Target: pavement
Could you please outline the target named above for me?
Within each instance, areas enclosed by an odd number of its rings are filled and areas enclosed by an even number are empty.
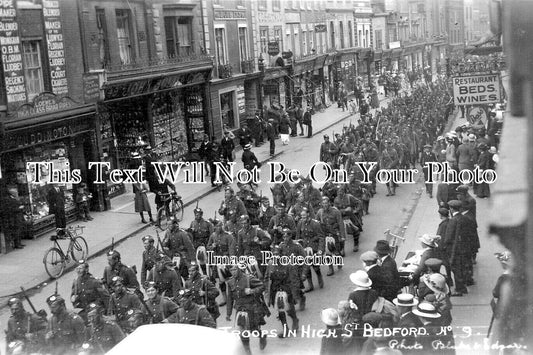
[[[134,212],[134,198],[130,185],[126,193],[111,200],[111,210],[100,212],[92,212],[93,221],[87,222],[75,222],[70,225],[84,225],[83,237],[87,240],[90,259],[107,252],[111,248],[112,240],[116,245],[128,238],[150,227],[150,224],[141,224],[138,213]],[[44,269],[43,259],[46,251],[53,245],[49,238],[54,234],[50,232],[34,240],[25,240],[25,248],[21,250],[15,250],[7,254],[0,256],[0,277],[3,281],[0,285],[0,308],[5,307],[9,298],[19,293],[21,286],[28,290],[37,289],[52,281]],[[313,136],[318,135],[344,120],[346,125],[356,124],[358,116],[342,110],[335,103],[321,112],[317,112],[313,117]],[[211,187],[210,182],[184,185],[179,181],[177,185],[177,191],[182,197],[185,206],[191,205],[200,199],[218,190]],[[252,149],[262,164],[277,157],[286,152],[291,152],[291,145],[283,146],[279,140],[276,140],[276,153],[272,158],[270,155],[268,142]],[[235,171],[243,168],[238,150]],[[380,100],[384,107],[389,101],[381,95]],[[60,241],[61,246],[66,249],[69,241]],[[66,272],[75,266],[72,261],[67,267]],[[307,139],[302,137],[291,137],[291,140]],[[154,201],[153,194],[149,194],[149,200]],[[152,210],[155,216],[155,206]]]

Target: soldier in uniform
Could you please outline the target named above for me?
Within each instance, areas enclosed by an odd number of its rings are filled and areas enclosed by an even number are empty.
[[[196,304],[205,306],[215,322],[220,315],[216,298],[220,293],[215,286],[209,279],[208,277],[200,274],[199,267],[196,263],[191,263],[189,270],[189,279],[185,283],[185,288],[192,291],[193,300]]]
[[[46,301],[52,314],[51,318],[49,319],[47,331],[45,339],[50,348],[51,353],[60,355],[65,354],[70,354],[78,350],[86,339],[86,328],[83,319],[76,314],[72,312],[67,311],[64,299],[58,295],[51,295]]]
[[[132,269],[125,265],[121,263],[121,256],[119,252],[115,250],[112,250],[107,253],[108,264],[105,268],[103,275],[103,282],[107,289],[111,292],[113,288],[112,283],[112,279],[117,276],[121,277],[123,286],[130,289],[134,289],[136,293],[139,297],[142,297],[142,294],[139,289],[139,284],[136,277],[135,273]]]
[[[341,242],[346,239],[344,224],[341,212],[336,208],[331,205],[329,199],[326,197],[322,197],[322,207],[317,214],[317,219],[321,225],[326,237],[333,237],[335,244],[327,247],[329,252],[335,255],[338,255],[341,249]],[[333,265],[329,265],[329,270],[326,276],[330,276],[334,274],[334,270]],[[343,266],[339,265],[339,269]]]
[[[360,214],[362,205],[361,201],[356,198],[352,195],[346,192],[346,186],[341,186],[338,191],[338,195],[334,201],[334,206],[341,212],[346,228],[346,233],[352,234],[354,241],[353,252],[357,252],[359,249],[359,236],[362,229],[362,220]],[[340,240],[340,254],[344,257],[345,253],[344,248],[345,241]]]
[[[287,196],[289,192],[289,191],[286,190],[286,187],[284,183],[275,183],[270,189],[272,194],[274,206],[281,202],[283,203],[287,203]]]
[[[261,262],[262,258],[261,250],[266,250],[270,247],[271,241],[270,236],[265,231],[250,225],[250,219],[248,215],[244,215],[240,217],[241,228],[238,233],[237,240],[237,256],[254,256],[259,265],[261,273],[264,273],[265,265]]]
[[[98,304],[105,309],[109,303],[109,293],[100,280],[93,277],[89,270],[89,266],[87,262],[83,260],[80,260],[78,266],[76,267],[77,277],[73,280],[71,295],[71,301],[74,308],[79,308],[84,309],[78,313],[83,319],[87,323],[87,313],[89,304],[94,303]]]
[[[177,297],[179,290],[183,288],[181,278],[178,274],[175,268],[176,266],[174,262],[168,257],[164,256],[161,260],[157,262],[155,266],[150,272],[147,278],[147,282],[154,282],[159,294],[164,294],[169,297],[173,298]]]
[[[216,323],[211,316],[205,307],[199,305],[194,302],[193,293],[191,290],[185,289],[180,291],[178,300],[180,307],[177,312],[174,313],[162,322],[167,323],[177,323],[195,325],[216,328]]]
[[[225,231],[222,222],[214,219],[213,222],[215,229],[208,242],[207,249],[213,252],[213,256],[236,256],[236,243],[233,236]],[[228,269],[225,265],[216,265],[217,271],[213,273],[219,280],[219,287],[223,298],[223,302],[219,306],[225,305],[227,300],[226,285],[225,280],[231,276]]]
[[[154,239],[151,235],[147,235],[142,238],[144,248],[142,256],[141,277],[141,285],[144,287],[146,280],[147,274],[152,270],[156,263],[156,262],[160,260],[160,254],[157,249],[154,245]]]
[[[226,320],[230,322],[233,308],[236,310],[236,322],[239,327],[241,340],[248,353],[250,353],[250,337],[245,336],[244,330],[261,332],[261,326],[266,324],[264,317],[271,315],[262,297],[265,287],[261,280],[252,275],[245,273],[246,267],[245,263],[237,265],[232,265],[230,270],[233,276],[228,280],[228,294],[227,313]],[[266,334],[261,334],[260,343],[260,350],[264,349],[267,343]]]
[[[219,214],[224,217],[224,219],[227,224],[227,230],[231,233],[236,233],[233,235],[236,235],[239,228],[238,223],[238,218],[243,215],[247,214],[246,209],[242,201],[235,196],[234,191],[229,185],[225,189],[225,199],[222,203],[218,211]]]
[[[268,198],[269,197],[263,196],[261,199],[261,205],[259,209],[259,227],[263,230],[267,230],[269,224],[272,217],[277,213],[274,207],[270,206],[270,202]]]
[[[302,246],[304,247],[308,254],[313,254],[323,255],[325,247],[324,233],[319,222],[316,220],[311,218],[307,208],[303,208],[301,212],[301,217],[296,229],[296,235],[297,239],[302,240]],[[310,287],[304,291],[309,292],[314,289],[312,278],[311,268],[306,268],[306,278]],[[314,269],[318,279],[319,287],[323,289],[323,280],[320,268],[320,265],[313,265],[312,268]]]
[[[267,266],[264,279],[265,287],[267,291],[267,304],[275,307],[278,312],[278,318],[282,325],[282,330],[277,334],[280,338],[284,337],[288,328],[287,321],[287,313],[292,319],[292,329],[297,331],[299,321],[296,315],[295,304],[296,303],[291,292],[291,268],[295,268],[296,266],[290,265],[286,265],[276,262],[271,261]],[[273,244],[272,251],[273,256],[281,256],[281,247]]]
[[[329,136],[327,134],[323,136],[324,140],[324,141],[321,145],[319,159],[318,161],[324,162],[328,164],[333,168],[335,164],[337,154],[338,154],[339,150],[337,146],[329,140]]]
[[[238,183],[240,190],[237,194],[237,197],[242,201],[249,216],[251,220],[252,225],[259,225],[259,216],[260,198],[251,188],[249,184],[244,184]]]
[[[88,308],[88,314],[89,323],[88,332],[89,338],[88,342],[92,347],[91,353],[104,354],[107,352],[125,338],[126,336],[118,324],[111,320],[103,318],[105,311],[99,304],[91,303]]]
[[[278,245],[282,240],[282,232],[285,227],[291,230],[295,230],[296,226],[294,219],[286,213],[286,209],[284,204],[280,203],[276,206],[277,214],[272,217],[269,223],[268,231],[272,239],[272,243]]]
[[[431,151],[432,147],[430,144],[425,144],[424,147],[423,153],[421,155],[421,159],[420,163],[423,168],[423,172],[425,180],[426,181],[428,181],[430,177],[429,176],[429,171],[430,173],[429,167],[426,167],[426,163],[431,162],[436,162],[437,160],[434,153]],[[425,182],[426,189],[426,193],[430,196],[428,197],[432,198],[433,188],[433,183],[429,183]]]
[[[20,342],[25,353],[38,352],[44,341],[44,335],[46,331],[47,325],[46,317],[42,317],[36,314],[32,314],[25,311],[22,302],[19,298],[14,297],[9,300],[8,303],[11,313],[8,323],[5,340],[8,347],[8,353],[11,352],[9,347],[11,342]]]
[[[310,204],[305,201],[305,197],[303,193],[301,191],[297,196],[296,202],[290,208],[288,212],[288,213],[294,220],[296,224],[300,221],[301,212],[303,208],[307,208],[310,214],[311,218],[314,218],[314,212],[313,208]]]
[[[178,305],[169,298],[159,292],[156,283],[152,281],[148,281],[146,284],[146,293],[148,298],[145,302],[148,313],[151,318],[148,323],[160,323],[178,310]]]
[[[294,265],[288,270],[290,271],[291,289],[291,294],[295,303],[299,302],[300,310],[305,310],[306,298],[303,292],[304,286],[303,282],[305,281],[307,273],[307,267],[304,265]],[[280,244],[281,256],[289,256],[294,255],[297,257],[305,257],[305,251],[302,245],[293,240],[294,231],[287,228],[283,230],[283,242]]]
[[[108,315],[114,315],[117,322],[125,332],[128,332],[128,326],[129,328],[127,312],[133,308],[142,312],[142,305],[140,299],[135,294],[128,292],[123,283],[123,279],[119,276],[114,276],[111,284],[114,291],[111,296],[108,308]]]
[[[380,169],[388,169],[393,170],[397,168],[399,163],[399,157],[397,152],[393,147],[392,149],[392,144],[390,140],[385,141],[386,146],[381,155],[380,164]],[[391,178],[391,181],[387,183],[387,188],[388,192],[386,196],[394,196],[396,187],[394,183]]]
[[[191,232],[192,236],[192,242],[195,250],[197,250],[199,246],[206,246],[210,236],[213,232],[213,226],[210,222],[203,219],[203,210],[199,208],[195,208],[194,213],[195,219],[191,223],[189,231]]]
[[[191,261],[195,260],[195,252],[193,244],[188,233],[179,227],[179,220],[174,219],[171,225],[167,230],[163,239],[162,246],[168,256],[174,260],[174,258],[179,258],[179,265],[176,265],[178,274],[185,279],[188,277],[188,266]]]

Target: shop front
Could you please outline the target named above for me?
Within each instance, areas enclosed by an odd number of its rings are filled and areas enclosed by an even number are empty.
[[[98,210],[103,200],[97,185],[93,184],[94,177],[88,167],[89,161],[97,161],[97,155],[94,106],[75,107],[71,101],[66,98],[54,102],[53,94],[44,93],[37,97],[32,105],[23,105],[15,114],[19,119],[7,120],[5,133],[4,148],[1,158],[2,166],[2,189],[16,187],[19,195],[25,206],[25,224],[24,237],[35,238],[55,228],[55,220],[49,209],[48,192],[56,184],[52,184],[52,177],[58,178],[59,174],[49,170],[49,164],[36,165],[30,163],[52,163],[52,168],[56,171],[63,171],[62,175],[64,179],[75,169],[79,169],[81,176],[81,182],[86,183],[88,190],[93,196],[91,208]],[[77,184],[67,182],[60,185],[65,194],[65,213],[68,221],[74,220],[78,217],[75,204]],[[72,105],[73,108],[50,114],[52,107],[61,107],[53,103],[62,102],[64,107]],[[49,112],[40,116],[33,116],[34,112]],[[40,176],[37,182],[36,168],[39,169]],[[20,117],[28,117],[21,121]]]
[[[158,161],[186,161],[198,159],[197,152],[205,134],[211,133],[206,96],[207,90],[207,82],[211,69],[210,65],[191,72],[181,72],[155,76],[144,79],[122,80],[110,80],[103,87],[105,99],[98,103],[98,113],[100,160],[110,163],[110,169],[138,167],[138,162],[133,159],[133,153],[143,154],[146,147],[150,145]],[[110,198],[125,192],[123,184],[113,184],[108,180],[107,191]]]
[[[274,67],[272,68],[268,68],[264,74],[262,88],[263,86],[263,107],[269,108],[282,106],[287,107],[290,105],[291,99],[290,89],[291,85],[288,71],[284,68]]]
[[[293,94],[295,98],[295,103],[302,105],[304,110],[308,107],[315,108],[324,102],[325,102],[324,91],[324,62],[327,56],[323,55],[324,56],[315,56],[294,62],[294,69],[293,82],[295,87],[295,91]]]

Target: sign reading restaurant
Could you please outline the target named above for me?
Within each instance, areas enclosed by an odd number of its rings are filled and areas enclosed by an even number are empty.
[[[217,20],[235,20],[246,19],[245,11],[243,10],[215,10],[214,13],[214,19]]]
[[[500,101],[500,79],[499,74],[481,74],[483,75],[478,75],[455,77],[452,78],[453,86],[454,101],[455,105],[481,105],[501,102]]]

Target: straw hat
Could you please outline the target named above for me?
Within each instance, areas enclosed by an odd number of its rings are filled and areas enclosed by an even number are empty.
[[[339,319],[339,315],[337,310],[332,308],[330,308],[322,310],[321,315],[321,319],[323,323],[329,326],[335,326],[340,324]]]
[[[417,239],[421,240],[419,241],[426,245],[433,248],[437,247],[437,245],[435,241],[435,237],[428,234],[424,234]]]
[[[427,287],[432,291],[435,293],[441,293],[448,294],[449,292],[449,288],[443,275],[439,273],[434,273],[432,274],[427,274],[422,276],[422,280]]]
[[[350,277],[351,282],[355,284],[356,286],[365,287],[369,288],[372,284],[372,282],[369,278],[367,273],[363,270],[359,270],[354,273],[351,274]]]
[[[418,305],[418,301],[412,294],[408,293],[400,293],[393,301],[393,303],[398,306],[406,306],[404,307],[414,306]]]
[[[419,303],[416,309],[413,310],[412,313],[420,317],[427,318],[440,318],[441,316],[437,311],[435,307],[431,303],[424,301],[420,303]]]

